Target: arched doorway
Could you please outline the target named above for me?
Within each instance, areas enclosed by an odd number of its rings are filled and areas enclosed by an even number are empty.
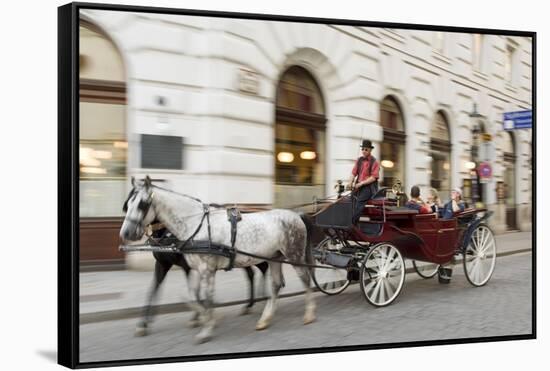
[[[383,139],[381,145],[381,155],[380,162],[382,171],[381,176],[381,186],[385,186],[392,187],[396,180],[400,180],[403,185],[405,185],[405,152],[406,136],[404,128],[404,121],[402,112],[396,100],[392,96],[385,97],[380,106],[380,121],[383,128]]]
[[[516,211],[516,176],[515,167],[516,163],[515,146],[514,138],[511,133],[504,131],[502,141],[502,155],[503,153],[502,161],[504,170],[503,174],[504,186],[504,192],[506,208],[506,222],[508,231],[517,229]]]
[[[124,64],[116,46],[102,30],[92,23],[81,20],[79,28],[79,84],[80,88],[79,109],[79,154],[80,170],[79,174],[80,216],[80,254],[81,264],[88,265],[122,263],[125,257],[117,252],[118,234],[123,215],[121,208],[127,192],[126,175],[127,152],[126,115],[126,81]]]
[[[275,130],[275,188],[274,207],[286,207],[311,202],[316,197],[320,198],[325,196],[326,124],[325,108],[320,88],[310,73],[304,68],[297,66],[292,66],[283,73],[277,88]]]
[[[431,187],[437,189],[442,196],[450,194],[451,182],[451,141],[448,121],[445,115],[441,110],[435,113],[430,132],[430,150],[432,159],[430,173],[430,183]]]

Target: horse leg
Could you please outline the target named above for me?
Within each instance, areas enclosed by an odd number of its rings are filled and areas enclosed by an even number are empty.
[[[268,262],[264,261],[256,265],[257,269],[258,267],[262,273],[262,277],[261,294],[259,295],[264,296],[265,296],[265,292],[266,276],[269,266]],[[282,287],[286,286],[285,285],[284,278],[283,276],[282,283]]]
[[[163,264],[157,260],[155,264],[154,278],[153,283],[148,293],[146,306],[145,306],[142,319],[136,327],[135,334],[137,336],[145,336],[147,333],[147,329],[153,318],[152,307],[152,303],[156,296],[159,287],[165,278],[167,273],[172,265],[170,264]]]
[[[247,275],[249,283],[250,291],[250,295],[248,304],[245,306],[241,312],[241,315],[245,315],[250,313],[251,309],[254,304],[254,294],[255,290],[254,281],[254,272],[252,267],[245,267],[245,271]]]
[[[197,293],[199,288],[193,286],[190,277],[191,269],[188,263],[185,258],[185,255],[182,254],[178,260],[177,264],[181,267],[184,273],[187,280],[187,284],[192,297],[196,297],[198,301]],[[189,322],[189,327],[194,328],[200,325],[199,317],[200,319],[200,313],[195,304],[191,303],[187,305],[189,305],[193,314],[193,315]]]
[[[205,308],[201,303],[200,294],[201,282],[200,278],[195,280],[190,277],[188,272],[187,276],[188,280],[188,286],[189,296],[191,300],[187,305],[192,309],[193,315],[189,322],[189,327],[194,328],[199,327],[201,323],[201,315],[205,312]]]
[[[256,326],[256,330],[261,330],[265,329],[269,326],[275,312],[276,308],[276,303],[279,292],[282,286],[283,277],[282,276],[282,270],[281,263],[274,262],[270,262],[269,266],[271,270],[272,284],[272,291],[271,296],[267,302],[261,317]]]
[[[315,313],[316,305],[310,288],[311,280],[310,269],[305,267],[301,267],[295,266],[295,269],[305,288],[305,302],[306,302],[304,318],[304,325],[314,322],[316,318]]]
[[[212,334],[216,323],[216,319],[214,315],[214,291],[215,275],[216,271],[204,270],[206,271],[201,272],[201,284],[204,288],[204,299],[203,304],[205,309],[204,314],[204,319],[203,326],[201,330],[195,337],[195,341],[200,344],[208,341],[212,338]]]

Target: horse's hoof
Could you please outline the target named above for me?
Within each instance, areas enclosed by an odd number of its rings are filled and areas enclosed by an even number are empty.
[[[310,316],[304,317],[304,323],[303,321],[304,325],[305,325],[315,322],[316,318],[314,315],[312,315]]]
[[[195,344],[202,344],[210,341],[212,337],[211,336],[207,336],[201,337],[196,336],[195,339]]]
[[[143,326],[137,326],[135,330],[134,336],[135,335],[137,337],[142,337],[147,335],[147,328]]]
[[[259,321],[256,325],[256,330],[258,331],[263,330],[268,328],[270,324],[269,323],[268,321]]]
[[[212,335],[210,334],[206,334],[198,333],[194,338],[195,344],[202,344],[208,342],[212,339]]]

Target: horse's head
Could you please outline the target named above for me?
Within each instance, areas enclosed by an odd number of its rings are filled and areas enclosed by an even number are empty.
[[[141,239],[145,231],[145,227],[151,223],[156,217],[154,207],[152,207],[154,195],[153,188],[150,177],[146,176],[144,180],[136,180],[132,176],[132,190],[124,204],[123,209],[126,213],[126,215],[120,231],[120,237],[125,240],[135,241]]]

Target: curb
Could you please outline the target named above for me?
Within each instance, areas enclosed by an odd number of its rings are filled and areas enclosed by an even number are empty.
[[[141,317],[143,311],[143,307],[134,307],[128,308],[80,314],[79,319],[79,325],[82,325],[108,321],[128,319]],[[177,313],[192,311],[186,303],[170,303],[166,304],[152,305],[154,315]],[[239,305],[243,305],[248,303],[248,299],[243,299],[214,304],[214,308],[218,308]],[[529,252],[532,252],[532,248],[524,248],[526,249],[515,250],[497,253],[497,258]],[[287,298],[302,295],[306,292],[302,290],[291,293],[280,294],[278,298]],[[269,297],[261,297],[254,300],[257,302],[266,301]],[[406,274],[415,272],[414,268],[406,268]],[[316,287],[312,287],[313,292],[319,291]],[[461,259],[456,261],[463,261]]]

